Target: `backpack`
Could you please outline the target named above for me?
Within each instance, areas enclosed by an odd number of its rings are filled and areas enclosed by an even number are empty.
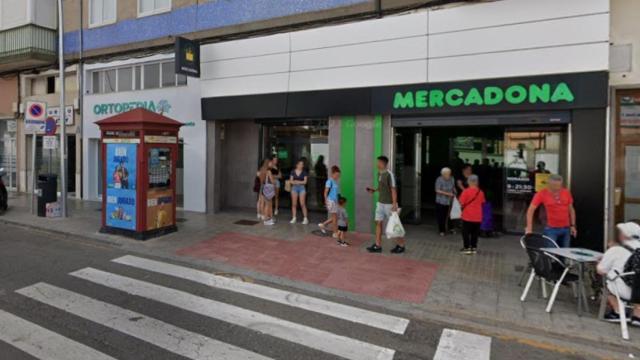
[[[626,262],[623,269],[624,273],[635,272],[636,276],[630,276],[622,277],[622,279],[628,286],[633,287],[634,281],[640,274],[640,248],[634,249],[625,246],[626,249],[632,253]]]
[[[276,192],[275,185],[269,182],[265,182],[263,186],[262,193],[264,197],[268,200],[270,200],[274,198],[276,194]]]

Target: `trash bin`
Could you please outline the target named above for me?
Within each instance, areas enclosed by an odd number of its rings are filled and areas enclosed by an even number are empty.
[[[53,174],[46,174],[44,175],[39,175],[37,181],[37,188],[39,189],[37,205],[37,215],[40,217],[46,217],[46,204],[58,201],[57,200],[57,175]]]

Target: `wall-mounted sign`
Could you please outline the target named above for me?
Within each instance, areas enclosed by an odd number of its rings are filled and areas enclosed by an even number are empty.
[[[16,133],[17,131],[17,121],[15,120],[8,120],[6,123],[6,128],[8,133]]]
[[[620,116],[620,126],[625,127],[640,127],[640,97],[630,96],[622,96],[620,99],[620,110],[619,108]]]
[[[150,111],[165,114],[170,113],[172,107],[167,100],[162,99],[158,101],[149,100],[147,101],[136,101],[113,103],[105,103],[95,104],[93,107],[93,114],[101,116],[108,115],[114,115],[129,111],[138,108],[143,108]]]
[[[65,125],[70,126],[74,124],[74,116],[75,112],[73,106],[68,105],[70,106],[65,106]],[[51,117],[55,119],[56,122],[59,126],[60,112],[60,108],[58,107],[48,107],[47,110],[47,117]]]
[[[31,101],[26,103],[25,116],[25,131],[33,133],[40,133],[44,131],[46,115],[46,108],[47,106],[45,102],[33,102]]]
[[[175,70],[176,74],[182,74],[188,76],[199,78],[200,76],[200,46],[199,42],[180,37],[177,37],[175,44]]]
[[[136,229],[136,214],[137,194],[136,190],[137,170],[137,144],[121,144],[109,143],[106,149],[106,180],[107,185],[106,196],[106,226],[135,231]]]

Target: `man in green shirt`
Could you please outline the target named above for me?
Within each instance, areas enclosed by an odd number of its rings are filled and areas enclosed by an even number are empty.
[[[375,244],[367,248],[368,252],[377,253],[382,252],[381,244],[382,238],[383,225],[389,218],[393,212],[399,211],[398,207],[397,190],[396,182],[394,174],[388,170],[389,159],[385,156],[378,156],[377,166],[379,174],[378,179],[378,189],[366,188],[371,193],[379,192],[379,197],[376,206],[375,216],[376,228],[376,237]],[[395,238],[396,245],[391,251],[391,253],[397,254],[405,252],[405,243],[404,238]]]

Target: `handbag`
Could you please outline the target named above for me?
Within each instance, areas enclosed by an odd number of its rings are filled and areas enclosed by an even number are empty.
[[[275,185],[272,183],[268,181],[268,176],[266,180],[266,181],[262,188],[262,193],[266,200],[271,200],[275,197],[276,193]]]
[[[291,192],[292,190],[292,185],[290,180],[286,180],[285,182],[284,189],[287,192]]]

